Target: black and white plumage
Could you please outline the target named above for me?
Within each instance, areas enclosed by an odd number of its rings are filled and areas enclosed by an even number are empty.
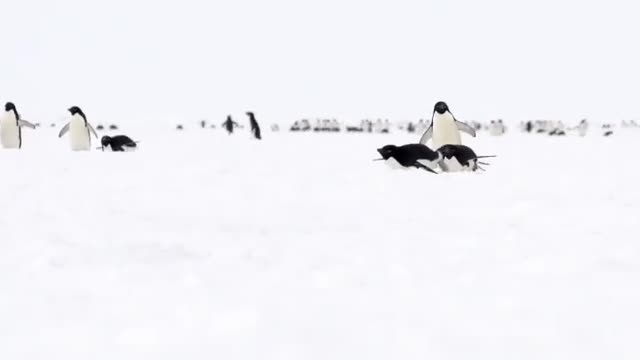
[[[222,125],[228,133],[229,135],[233,134],[234,129],[237,127],[239,127],[239,124],[234,121],[233,120],[231,116],[232,115],[229,115],[226,120],[226,121],[222,123]]]
[[[383,160],[390,166],[395,168],[400,167],[406,168],[415,167],[437,174],[437,172],[433,170],[442,159],[442,155],[432,150],[427,146],[422,144],[408,144],[403,146],[387,145],[376,150],[383,158],[378,160]]]
[[[246,113],[249,117],[251,131],[255,139],[261,140],[261,131],[257,121],[253,112],[248,112]]]
[[[425,144],[431,139],[434,149],[447,144],[461,144],[461,140],[460,131],[464,132],[474,137],[476,136],[476,132],[474,128],[465,123],[458,121],[450,111],[448,106],[445,102],[439,101],[434,107],[431,124],[429,126],[422,136],[419,142],[421,144]]]
[[[22,119],[15,106],[12,102],[7,102],[5,105],[5,112],[0,121],[0,142],[3,148],[14,149],[20,149],[22,146],[22,128],[27,127],[33,129],[37,127],[29,122]]]
[[[104,152],[105,149],[110,150],[114,152],[118,152],[133,151],[137,149],[137,142],[125,135],[118,135],[116,136],[103,136],[101,139],[101,148]]]
[[[478,169],[483,170],[479,165],[488,165],[488,164],[479,162],[478,160],[484,158],[490,158],[495,157],[494,155],[486,156],[478,156],[469,146],[449,144],[441,147],[436,151],[443,157],[439,163],[440,167],[444,172],[463,171],[477,171]]]
[[[73,151],[88,151],[91,147],[91,137],[92,133],[97,140],[98,136],[92,125],[88,122],[85,113],[77,106],[73,106],[68,109],[72,116],[71,120],[60,130],[58,137],[63,137],[68,131],[70,134],[70,143]]]

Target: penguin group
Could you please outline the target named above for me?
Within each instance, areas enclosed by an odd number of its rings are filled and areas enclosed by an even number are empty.
[[[467,124],[459,121],[451,113],[447,104],[441,101],[435,104],[431,123],[420,139],[419,143],[399,146],[393,145],[386,145],[376,150],[382,158],[376,160],[384,161],[393,168],[419,168],[435,174],[438,166],[444,172],[472,171],[485,170],[481,165],[490,165],[480,159],[495,157],[495,155],[479,156],[469,147],[462,144],[460,132],[463,132],[473,137],[477,136],[475,129]],[[426,145],[430,140],[435,151]]]
[[[69,121],[61,129],[58,135],[59,139],[68,134],[70,146],[72,151],[90,151],[92,136],[98,139],[98,134],[91,124],[87,120],[86,116],[80,107],[76,106],[72,106],[68,110],[71,116]],[[35,129],[39,127],[21,118],[16,106],[11,102],[5,103],[5,110],[0,120],[0,143],[4,149],[21,149],[23,144],[22,129],[24,128]],[[101,148],[103,151],[107,148],[117,151],[124,151],[124,148],[135,148],[135,142],[123,134],[114,137],[104,136],[101,140]],[[110,129],[115,130],[118,128],[114,125],[110,125]],[[123,141],[124,137],[129,141]],[[53,123],[51,127],[56,127]]]

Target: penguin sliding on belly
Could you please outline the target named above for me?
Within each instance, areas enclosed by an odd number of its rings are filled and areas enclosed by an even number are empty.
[[[439,162],[440,167],[444,172],[461,171],[470,171],[485,170],[479,165],[489,165],[489,164],[477,161],[480,159],[497,157],[495,155],[483,156],[477,156],[475,152],[469,147],[462,145],[457,145],[449,144],[441,147],[436,151],[443,157]]]
[[[8,101],[5,105],[5,111],[0,122],[0,141],[3,148],[10,149],[20,149],[22,145],[22,127],[27,127],[33,129],[37,127],[31,123],[21,119],[14,104]]]
[[[375,161],[384,160],[390,166],[395,169],[405,169],[413,167],[420,168],[433,173],[437,173],[434,169],[439,166],[444,172],[461,171],[470,171],[485,170],[479,165],[490,165],[479,161],[479,159],[496,157],[494,155],[488,156],[477,156],[471,148],[463,145],[445,145],[435,151],[422,144],[410,144],[402,146],[388,145],[376,150],[383,157]]]
[[[388,145],[381,148],[377,149],[378,153],[382,156],[382,159],[376,159],[376,161],[383,160],[390,166],[393,168],[408,168],[413,167],[423,169],[429,172],[437,174],[437,172],[433,170],[442,159],[442,155],[433,151],[425,145],[419,144],[410,144],[402,146]]]
[[[99,138],[94,128],[87,120],[85,115],[79,107],[75,106],[68,109],[72,116],[71,120],[63,127],[59,133],[59,138],[63,136],[68,132],[70,132],[70,143],[73,151],[88,151],[91,147],[91,133],[97,138]]]
[[[444,145],[450,144],[457,145],[461,144],[460,130],[474,137],[476,136],[476,132],[474,128],[462,122],[456,120],[449,110],[448,105],[444,102],[439,102],[435,105],[431,123],[429,127],[422,136],[419,143],[425,145],[430,139],[432,140],[433,148],[439,148]]]
[[[113,152],[129,152],[137,150],[137,142],[125,135],[118,135],[116,136],[103,136],[101,140],[101,144],[102,146],[97,149],[102,149],[103,152],[105,149],[110,150]]]

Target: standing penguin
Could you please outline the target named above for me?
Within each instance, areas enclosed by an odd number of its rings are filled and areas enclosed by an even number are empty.
[[[253,112],[248,112],[246,113],[249,117],[250,124],[251,128],[251,131],[254,137],[259,140],[261,139],[261,131],[259,126],[255,118],[255,116]]]
[[[476,136],[476,132],[474,128],[462,122],[456,120],[449,110],[448,105],[444,102],[439,102],[434,106],[434,110],[431,123],[427,130],[422,136],[420,140],[420,144],[426,144],[431,138],[433,143],[433,148],[440,148],[441,146],[449,144],[460,145],[461,143],[460,130],[474,137]]]
[[[22,144],[22,140],[21,127],[28,127],[35,130],[35,125],[31,124],[31,123],[21,119],[14,104],[8,101],[5,106],[5,111],[0,122],[0,141],[3,147],[9,149],[20,149]]]
[[[239,126],[236,122],[232,120],[231,116],[229,115],[226,120],[226,121],[222,123],[222,125],[227,131],[230,136],[233,132],[235,128]]]
[[[91,133],[97,138],[99,138],[95,130],[87,120],[85,115],[79,107],[75,106],[68,109],[72,116],[71,120],[63,127],[59,133],[59,138],[66,134],[68,132],[70,132],[70,140],[72,151],[86,151],[90,150],[91,144]]]

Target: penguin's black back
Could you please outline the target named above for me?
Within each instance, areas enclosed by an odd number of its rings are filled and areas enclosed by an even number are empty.
[[[439,157],[437,152],[435,152],[425,145],[421,144],[408,144],[404,145],[395,147],[393,151],[389,153],[389,157],[393,158],[400,164],[405,167],[414,166],[418,160],[422,160],[435,161]],[[384,156],[386,155],[380,154]]]
[[[472,160],[477,159],[476,153],[470,148],[464,145],[457,145],[449,144],[441,147],[437,150],[443,155],[443,157],[448,159],[455,158],[460,164],[465,165],[468,161]]]
[[[103,141],[105,138],[109,138],[108,143],[103,142],[103,146],[109,145],[113,151],[124,151],[124,147],[134,148],[138,146],[134,140],[125,135],[118,135],[111,137],[103,137]]]

